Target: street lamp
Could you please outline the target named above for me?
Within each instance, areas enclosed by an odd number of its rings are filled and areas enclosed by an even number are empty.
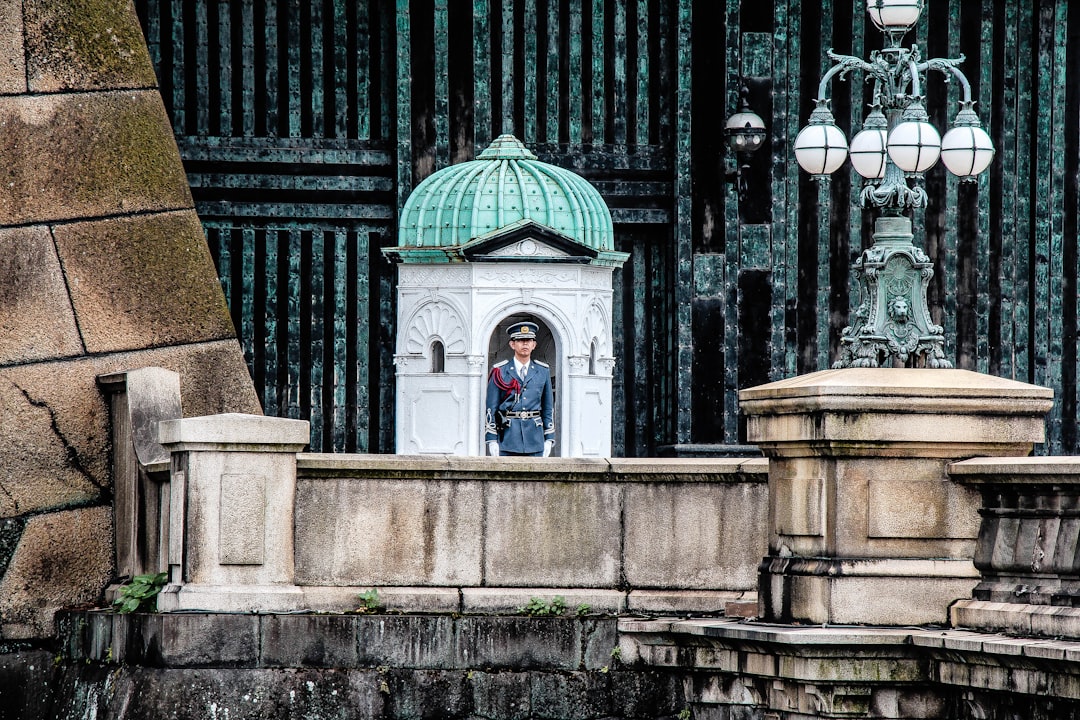
[[[832,174],[850,156],[853,168],[866,180],[859,199],[863,208],[881,210],[875,223],[874,242],[851,267],[860,288],[860,301],[851,324],[841,332],[841,355],[834,367],[878,367],[891,358],[907,365],[922,357],[928,368],[950,368],[953,364],[945,358],[943,328],[932,323],[925,294],[934,269],[928,255],[912,244],[912,228],[906,210],[926,206],[926,193],[920,186],[909,186],[908,178],[918,179],[941,159],[948,170],[969,183],[988,167],[994,156],[993,145],[974,111],[970,83],[957,67],[965,58],[922,60],[917,46],[900,47],[901,40],[919,19],[925,0],[867,0],[867,14],[885,36],[884,49],[872,52],[868,61],[827,51],[834,64],[823,76],[808,124],[798,135],[793,146],[798,164],[817,180]],[[830,80],[860,69],[864,82],[873,82],[873,100],[860,132],[849,142],[836,125],[826,95]],[[962,86],[963,98],[952,128],[943,137],[928,121],[922,88],[928,69],[954,76]]]

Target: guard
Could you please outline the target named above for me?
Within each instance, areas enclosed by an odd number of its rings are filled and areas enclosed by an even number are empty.
[[[549,365],[532,359],[531,354],[535,350],[538,326],[535,322],[517,322],[508,328],[509,346],[514,352],[513,360],[504,360],[493,366],[489,375],[486,399],[486,441],[489,455],[548,456],[554,444],[553,395]]]

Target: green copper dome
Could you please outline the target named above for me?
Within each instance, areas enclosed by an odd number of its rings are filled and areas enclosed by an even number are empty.
[[[398,244],[400,249],[460,247],[479,237],[488,236],[506,227],[526,221],[534,222],[601,253],[614,250],[612,217],[599,192],[583,178],[573,172],[542,162],[512,135],[501,135],[474,160],[460,163],[434,173],[418,185],[407,200],[400,218]]]

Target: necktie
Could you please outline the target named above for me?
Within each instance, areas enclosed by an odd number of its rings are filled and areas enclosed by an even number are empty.
[[[521,370],[521,375],[523,379],[524,379],[527,374],[528,369],[528,365],[522,365]]]

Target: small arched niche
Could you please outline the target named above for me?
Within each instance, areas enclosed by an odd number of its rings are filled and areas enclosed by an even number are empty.
[[[443,343],[438,339],[434,339],[431,344],[430,354],[431,362],[431,373],[445,373],[445,349]]]

